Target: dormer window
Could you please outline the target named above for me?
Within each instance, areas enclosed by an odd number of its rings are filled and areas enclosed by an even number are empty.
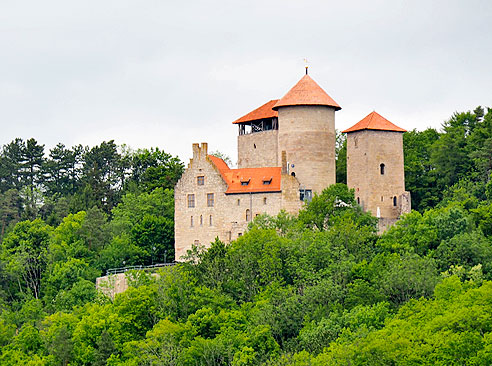
[[[250,178],[244,179],[246,178],[241,178],[241,180],[240,181],[242,186],[247,186],[249,184],[250,180]]]
[[[273,178],[271,177],[269,178],[263,178],[263,185],[270,185],[271,183]]]

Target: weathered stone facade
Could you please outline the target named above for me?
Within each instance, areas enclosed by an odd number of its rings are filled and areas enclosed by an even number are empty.
[[[364,210],[379,218],[381,231],[383,231],[395,222],[402,213],[410,212],[410,194],[405,190],[403,144],[403,132],[384,130],[375,130],[365,129],[347,133],[347,183],[349,187],[354,189],[356,199]]]
[[[226,193],[228,186],[221,174],[207,152],[207,143],[200,144],[193,144],[193,157],[183,175],[175,187],[175,259],[179,261],[194,244],[209,247],[216,237],[227,243],[238,238],[245,232],[250,221],[259,214],[277,215],[282,209],[295,214],[301,206],[298,193],[299,183],[293,176],[281,175],[282,189],[277,192]],[[194,207],[190,207],[188,199],[191,194],[194,198]],[[203,177],[203,184],[198,184],[199,177]],[[213,193],[213,203],[207,198]]]
[[[255,133],[246,134],[238,136],[238,168],[245,168],[268,167],[278,166],[278,130],[268,130]]]
[[[308,189],[319,194],[325,188],[334,183],[336,174],[335,165],[335,108],[327,106],[288,106],[279,108],[278,113],[279,129],[278,150],[287,152],[287,160],[290,174],[294,174],[298,178],[301,188]]]

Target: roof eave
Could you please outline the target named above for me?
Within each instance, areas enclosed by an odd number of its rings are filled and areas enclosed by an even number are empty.
[[[290,104],[280,105],[276,105],[273,107],[272,108],[273,110],[277,110],[282,107],[302,106],[323,106],[331,108],[334,108],[336,112],[337,111],[342,109],[340,106],[336,105],[331,105],[319,103],[302,103],[298,104]]]
[[[342,133],[348,133],[361,131],[368,130],[379,131],[398,132],[403,133],[408,131],[403,129],[402,130],[386,129],[368,128],[359,128],[354,130],[347,129],[341,132]]]

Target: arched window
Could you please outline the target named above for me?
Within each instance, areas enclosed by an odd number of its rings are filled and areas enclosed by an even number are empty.
[[[212,214],[211,216],[210,214],[209,219],[209,225],[212,226],[213,224]]]
[[[295,177],[296,175],[294,171],[293,173],[292,171],[291,176]]]
[[[383,164],[380,164],[380,174],[383,175],[385,174],[385,164],[381,163]]]
[[[361,198],[357,197],[357,202],[360,206],[360,199]]]
[[[251,213],[250,209],[247,209],[246,212],[246,221],[251,221]]]
[[[395,195],[393,198],[393,206],[395,206],[396,208],[397,204],[397,198]]]

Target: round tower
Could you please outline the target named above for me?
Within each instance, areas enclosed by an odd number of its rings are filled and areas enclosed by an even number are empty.
[[[286,151],[288,166],[288,172],[296,177],[300,184],[301,194],[305,194],[308,200],[313,193],[319,193],[328,186],[335,183],[336,172],[335,165],[335,111],[342,109],[307,73],[282,99],[276,103],[273,109],[278,111],[278,157],[282,157],[282,151]],[[278,165],[282,164],[279,160]]]
[[[410,211],[410,195],[405,190],[403,144],[403,134],[405,130],[395,125],[377,113],[372,112],[358,123],[342,132],[347,134],[347,186],[355,190],[355,198],[364,210],[381,219],[396,220],[401,214]]]

